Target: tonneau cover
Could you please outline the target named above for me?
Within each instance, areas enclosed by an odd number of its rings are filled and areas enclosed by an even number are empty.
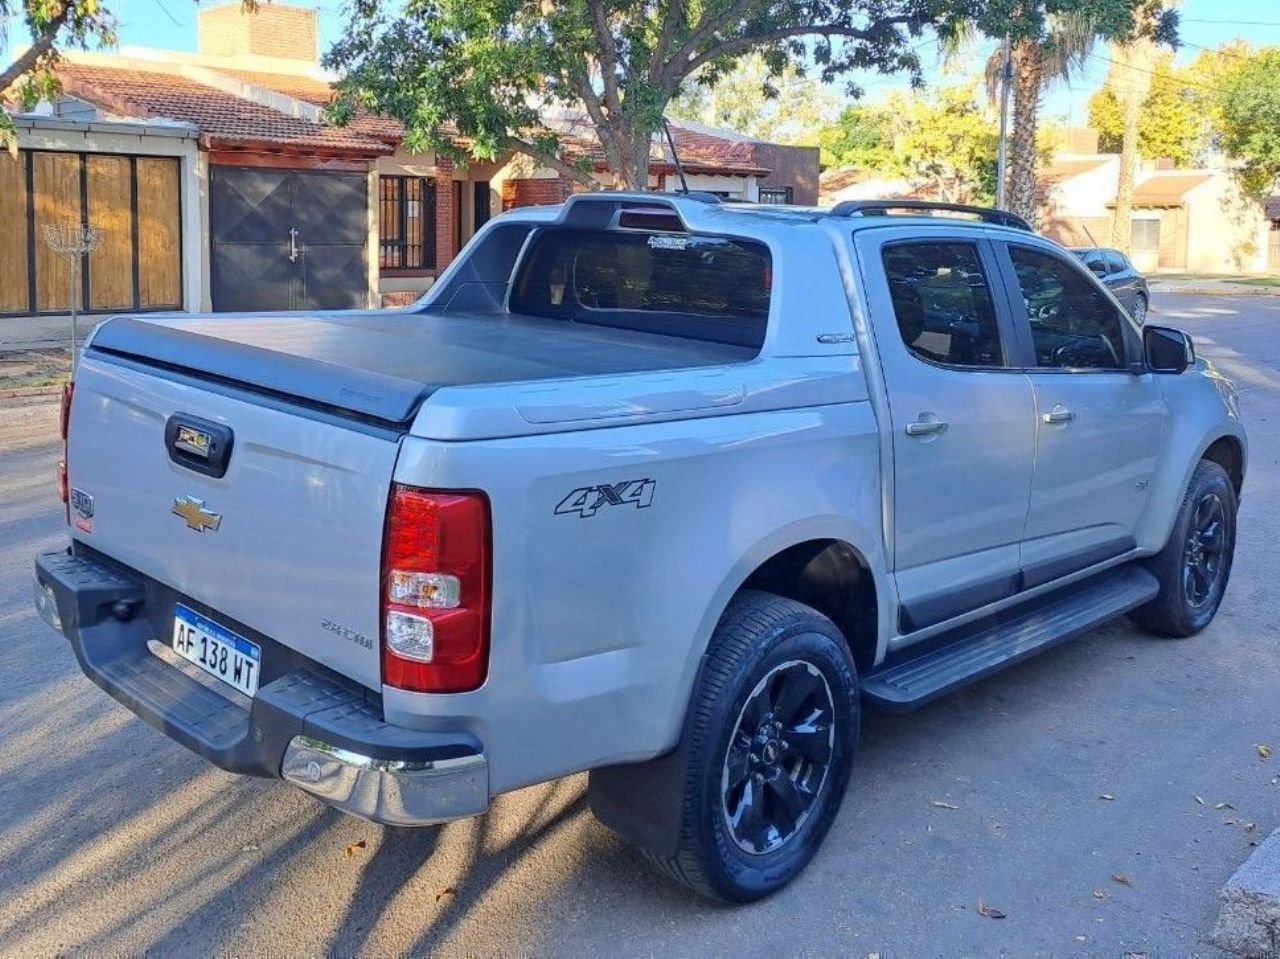
[[[744,361],[756,353],[748,348],[521,315],[374,311],[366,312],[121,316],[104,323],[92,340],[91,349],[172,368],[307,402],[389,424],[407,424],[427,396],[443,387],[694,367]]]

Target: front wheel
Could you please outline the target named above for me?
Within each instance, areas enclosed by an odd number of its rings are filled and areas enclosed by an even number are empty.
[[[1131,616],[1141,627],[1158,634],[1173,637],[1187,637],[1200,632],[1212,621],[1221,602],[1231,571],[1236,535],[1237,495],[1229,476],[1219,464],[1205,460],[1197,465],[1180,508],[1167,544],[1147,565],[1159,580],[1160,591],[1152,602],[1136,610]]]
[[[855,667],[843,636],[829,619],[807,606],[770,594],[746,590],[732,601],[710,643],[691,702],[684,735],[690,747],[679,846],[674,857],[649,857],[664,871],[701,894],[724,901],[745,902],[768,896],[790,882],[812,858],[838,811],[849,777],[859,729],[859,690]]]
[[[1140,326],[1144,325],[1149,311],[1149,307],[1147,297],[1140,293],[1135,300],[1132,312],[1132,317],[1136,323]]]

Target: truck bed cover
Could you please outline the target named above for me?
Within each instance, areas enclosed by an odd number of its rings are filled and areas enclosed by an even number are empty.
[[[319,314],[230,314],[215,316],[121,316],[104,323],[93,339],[90,349],[272,394],[298,399],[359,418],[399,425],[409,422],[428,395],[443,387],[709,366],[749,360],[757,351],[744,347],[523,315],[368,311]]]

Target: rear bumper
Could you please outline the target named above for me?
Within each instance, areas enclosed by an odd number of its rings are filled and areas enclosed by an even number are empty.
[[[40,555],[35,564],[35,604],[43,620],[69,640],[82,670],[90,679],[148,723],[224,770],[250,775],[280,777],[350,814],[393,825],[425,825],[478,815],[488,807],[488,769],[482,746],[469,735],[414,730],[386,723],[376,702],[317,666],[291,662],[289,671],[273,676],[264,670],[264,682],[246,708],[151,652],[151,644],[167,645],[146,605],[162,603],[158,585],[85,555],[65,551]]]

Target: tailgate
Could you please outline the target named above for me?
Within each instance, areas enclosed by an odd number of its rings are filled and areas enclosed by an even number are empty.
[[[399,434],[261,400],[252,402],[233,393],[96,357],[89,351],[79,366],[71,419],[68,464],[70,486],[92,497],[92,519],[73,524],[71,535],[107,555],[208,606],[213,611],[240,622],[370,688],[380,688],[379,616],[382,533],[390,481],[399,447]],[[205,475],[172,458],[165,425],[176,415],[231,430],[232,445],[224,476]]]

